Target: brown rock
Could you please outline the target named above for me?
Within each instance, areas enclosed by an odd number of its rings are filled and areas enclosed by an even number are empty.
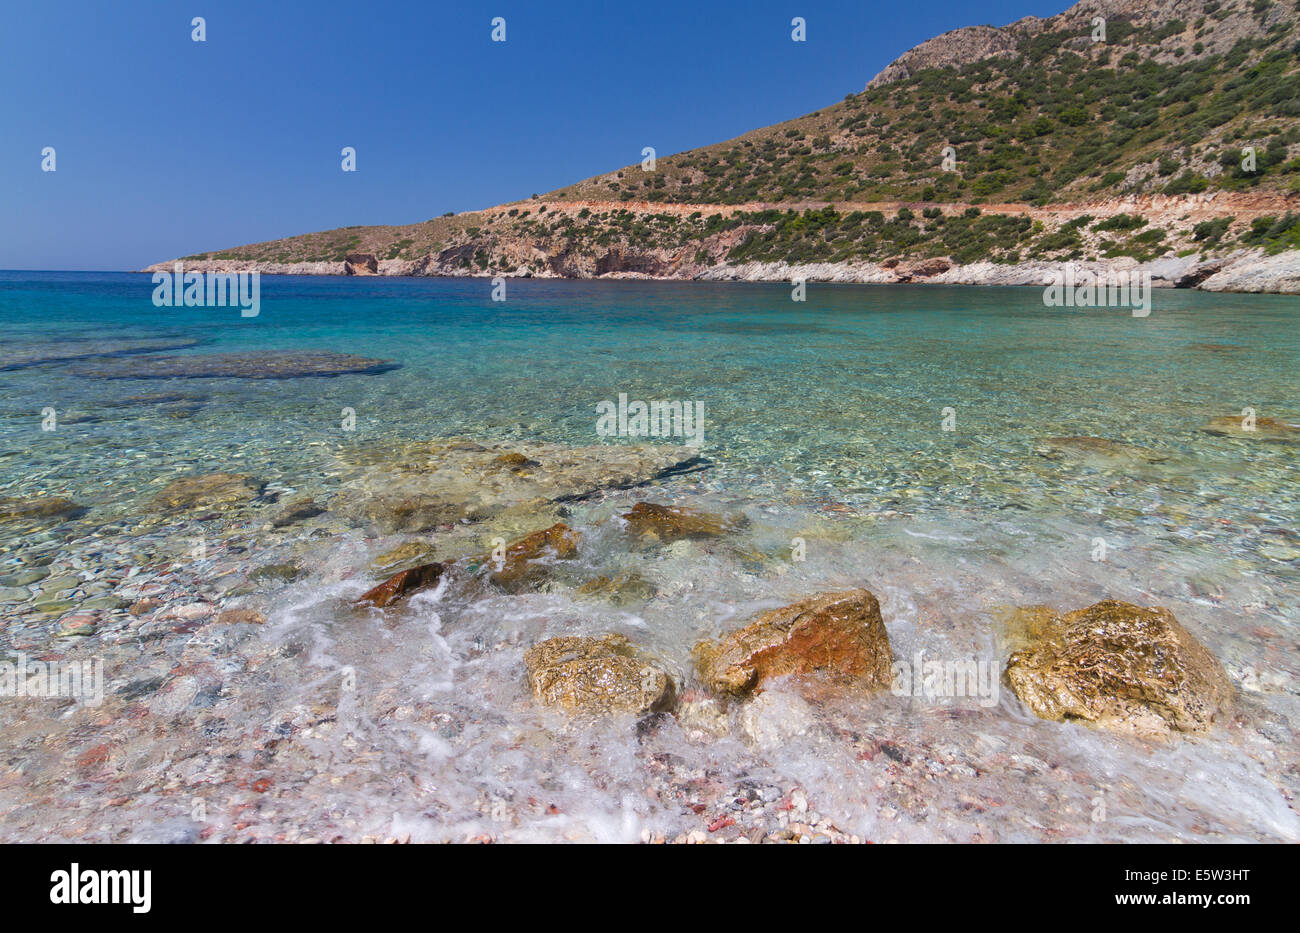
[[[760,615],[752,623],[715,641],[702,641],[695,649],[700,677],[714,692],[743,695],[761,687],[765,680],[790,674],[823,673],[872,689],[888,687],[892,679],[892,651],[876,597],[864,588],[846,592],[819,595]]]
[[[358,598],[357,603],[383,608],[388,606],[418,590],[437,584],[450,565],[446,563],[429,563],[398,572]]]
[[[638,501],[622,518],[627,521],[631,531],[637,535],[654,537],[666,543],[685,538],[699,538],[720,536],[739,526],[743,519],[721,517],[683,507],[665,506]]]
[[[482,562],[491,568],[489,578],[493,583],[509,592],[516,592],[533,587],[545,576],[548,566],[552,561],[572,559],[577,556],[580,535],[561,522],[548,528],[531,534],[508,545],[502,562],[494,561],[489,554]]]
[[[1179,624],[1171,612],[1163,607],[1144,608],[1112,599],[1062,615],[1044,606],[1018,610],[1012,618],[1012,638],[1027,647],[1010,655],[1004,677],[1016,694],[1037,716],[1055,721],[1080,720],[1115,731],[1144,735],[1166,735],[1172,730],[1195,732],[1208,731],[1216,713],[1231,700],[1231,684],[1217,659]]]
[[[630,713],[638,715],[670,709],[675,702],[676,692],[672,679],[663,671],[637,658],[625,639],[617,635],[606,635],[599,638],[565,636],[549,639],[533,646],[525,652],[524,660],[533,693],[541,703],[573,713],[595,714]]]

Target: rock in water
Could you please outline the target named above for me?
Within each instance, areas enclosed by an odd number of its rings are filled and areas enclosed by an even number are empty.
[[[1244,417],[1232,416],[1219,416],[1211,419],[1209,423],[1201,428],[1202,432],[1218,436],[1225,436],[1261,440],[1288,440],[1300,442],[1300,425],[1265,417],[1256,417],[1253,423],[1253,429],[1248,428],[1249,423]]]
[[[536,644],[525,652],[524,660],[533,693],[541,703],[572,713],[594,714],[631,713],[638,715],[671,709],[675,701],[676,693],[673,681],[664,671],[637,658],[624,637],[616,635],[605,635],[598,638],[569,636],[553,638]]]
[[[449,567],[448,563],[429,563],[398,572],[358,598],[357,603],[383,608],[414,592],[437,584]]]
[[[51,496],[22,498],[18,497],[0,497],[0,521],[57,517],[68,517],[85,511],[85,508],[63,497]]]
[[[687,508],[665,506],[638,501],[631,510],[622,516],[634,533],[643,536],[653,536],[666,544],[684,538],[700,538],[720,536],[740,524],[739,519],[723,518]]]
[[[154,504],[166,508],[210,508],[254,499],[262,487],[248,475],[219,472],[205,475],[184,476],[170,482],[154,496]]]
[[[1037,716],[1054,721],[1081,720],[1115,731],[1141,735],[1166,735],[1172,730],[1200,733],[1209,729],[1215,715],[1231,699],[1231,686],[1220,662],[1179,624],[1171,612],[1163,607],[1144,608],[1112,599],[1062,615],[1041,606],[1016,611],[1013,636],[1028,646],[1010,656],[1004,677],[1016,694]]]
[[[494,561],[490,555],[483,559],[484,564],[492,568],[489,579],[495,584],[508,592],[518,592],[532,587],[544,577],[549,563],[554,560],[564,560],[576,558],[578,551],[579,534],[561,522],[548,528],[531,534],[508,545],[502,561]]]
[[[846,592],[819,595],[760,615],[750,624],[715,641],[702,641],[695,649],[701,679],[715,692],[743,695],[760,688],[765,680],[790,674],[825,673],[873,689],[889,687],[892,677],[892,651],[876,597],[864,588]]]

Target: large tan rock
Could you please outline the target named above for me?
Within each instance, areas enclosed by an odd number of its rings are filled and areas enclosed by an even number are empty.
[[[1147,608],[1109,599],[1086,608],[1062,614],[1043,606],[1019,610],[1012,616],[1012,639],[1025,647],[1010,655],[1004,677],[1015,693],[1037,716],[1055,721],[1078,720],[1115,731],[1143,735],[1166,735],[1172,730],[1200,733],[1209,729],[1217,712],[1231,700],[1231,685],[1219,661],[1178,623],[1170,610],[1160,607]]]
[[[791,674],[823,673],[869,689],[888,688],[892,679],[892,651],[876,597],[864,588],[852,591],[819,595],[782,608],[763,613],[750,624],[715,641],[705,641],[696,646],[697,665],[702,680],[715,692],[743,695],[760,688],[765,680]]]
[[[553,638],[534,645],[525,652],[524,660],[533,693],[540,702],[567,712],[599,715],[618,713],[642,714],[670,709],[675,701],[676,693],[673,681],[664,671],[638,658],[623,636],[605,635],[598,638],[569,636]]]

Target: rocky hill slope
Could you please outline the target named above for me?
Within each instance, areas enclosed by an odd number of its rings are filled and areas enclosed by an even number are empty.
[[[1299,0],[1086,0],[1049,19],[1027,18],[1001,28],[978,25],[939,36],[901,55],[857,92],[819,111],[711,146],[624,167],[527,201],[405,226],[351,227],[188,257],[190,267],[354,274],[732,277],[784,278],[792,268],[854,270],[856,280],[917,280],[933,276],[891,270],[944,268],[961,280],[1020,280],[1016,267],[1075,260],[1114,265],[1176,261],[1183,281],[1213,283],[1227,267],[1256,270],[1226,287],[1274,291],[1300,291],[1300,262],[1275,259],[1300,249],[1300,8]],[[952,271],[978,265],[979,275]],[[1006,266],[990,277],[986,264]]]

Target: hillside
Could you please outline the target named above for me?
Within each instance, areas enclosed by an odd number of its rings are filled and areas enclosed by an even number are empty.
[[[821,110],[708,147],[659,158],[652,172],[633,164],[520,203],[405,226],[345,228],[188,257],[196,264],[257,263],[266,270],[415,274],[639,275],[731,277],[726,270],[756,264],[878,264],[944,259],[952,264],[1130,260],[1141,262],[1179,256],[1199,261],[1248,251],[1252,258],[1300,249],[1300,2],[1289,0],[1090,0],[1048,19],[1026,18],[1003,28],[976,26],[939,36],[905,53],[857,92]],[[1097,16],[1105,17],[1105,41],[1093,41]]]

